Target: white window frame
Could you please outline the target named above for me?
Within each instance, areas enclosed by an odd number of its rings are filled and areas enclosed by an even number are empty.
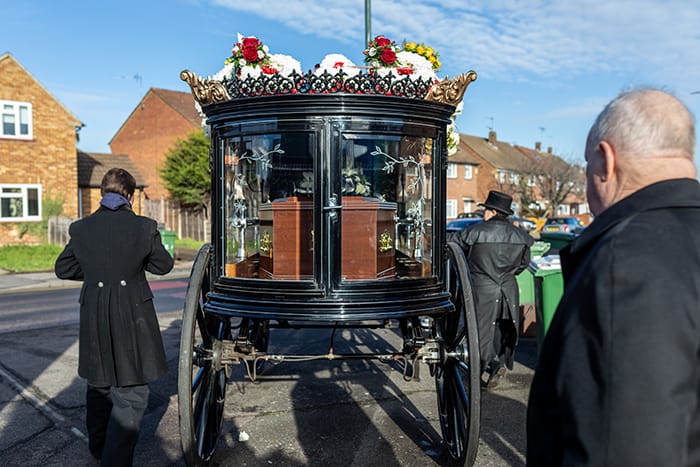
[[[447,178],[448,178],[452,179],[457,178],[457,164],[453,163],[448,163],[447,166]]]
[[[16,222],[39,221],[42,219],[42,187],[38,184],[0,184],[0,222]],[[7,199],[20,199],[22,212],[20,216],[12,217],[3,217],[3,212],[5,205]],[[37,208],[38,212],[35,214],[29,214],[29,190],[34,189],[37,191]],[[19,189],[19,192],[5,192],[10,190],[14,191]]]
[[[465,213],[469,213],[474,211],[474,207],[475,207],[473,199],[463,199],[463,212]]]
[[[506,177],[506,173],[503,171],[498,171],[497,174],[498,183],[503,184],[505,184]]]
[[[4,138],[28,140],[33,138],[32,109],[32,103],[26,102],[0,100],[0,138]],[[5,134],[5,121],[8,116],[12,118],[14,129],[14,134]],[[21,134],[23,124],[27,125],[27,129],[25,134]],[[21,109],[26,109],[26,116],[21,111]],[[6,107],[12,107],[7,110]]]
[[[449,219],[453,219],[457,217],[457,200],[455,199],[450,199],[446,200],[446,218]]]
[[[464,166],[464,179],[471,180],[473,177],[473,168],[472,166],[467,164],[467,165]]]

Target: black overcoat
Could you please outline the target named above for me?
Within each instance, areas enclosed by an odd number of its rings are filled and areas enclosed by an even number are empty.
[[[79,375],[95,386],[125,386],[143,384],[153,381],[165,373],[167,366],[159,327],[153,303],[153,295],[145,276],[145,271],[157,274],[165,274],[173,268],[173,259],[162,245],[156,222],[151,219],[136,215],[126,205],[115,211],[102,207],[89,216],[70,225],[70,240],[56,261],[55,274],[62,279],[83,280],[83,285],[80,294]]]
[[[543,343],[529,398],[527,425],[527,462],[529,466],[700,466],[700,186],[697,180],[680,179],[656,183],[636,192],[607,209],[568,247],[561,251],[565,290]]]
[[[511,369],[515,346],[517,345],[517,331],[519,327],[519,291],[515,276],[521,272],[528,266],[530,259],[530,247],[535,240],[524,231],[512,225],[507,219],[497,217],[464,230],[456,238],[465,253],[470,268],[479,334],[481,360],[487,363],[497,358],[500,353],[504,355],[506,365]],[[510,320],[513,325],[502,341],[494,342],[497,319]]]

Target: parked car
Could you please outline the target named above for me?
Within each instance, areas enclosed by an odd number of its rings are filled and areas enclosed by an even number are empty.
[[[515,225],[519,227],[528,232],[535,230],[537,227],[536,223],[530,219],[512,216],[509,216],[508,219]]]
[[[484,210],[482,209],[480,210],[479,210],[467,213],[459,213],[457,216],[458,219],[467,218],[483,218]]]
[[[446,224],[446,230],[448,233],[453,232],[459,232],[467,228],[472,226],[483,222],[483,218],[479,217],[474,217],[472,218],[459,218],[451,221]]]
[[[552,217],[547,219],[540,232],[553,232],[570,233],[574,234],[579,233],[586,227],[580,220],[575,217]]]

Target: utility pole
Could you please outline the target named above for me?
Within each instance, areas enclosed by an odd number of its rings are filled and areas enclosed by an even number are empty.
[[[366,47],[372,39],[371,34],[371,0],[365,0],[365,42],[364,46]]]

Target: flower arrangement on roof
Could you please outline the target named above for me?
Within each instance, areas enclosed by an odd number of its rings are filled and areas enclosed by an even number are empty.
[[[409,42],[408,43],[404,42],[403,45],[403,51],[411,52],[423,57],[430,62],[432,68],[437,72],[441,66],[441,63],[439,59],[439,54],[431,46],[427,46],[423,43]]]
[[[211,78],[204,80],[188,70],[181,72],[181,78],[189,84],[200,104],[250,97],[295,94],[327,94],[332,93],[381,95],[434,100],[455,105],[460,101],[468,84],[477,77],[473,71],[453,79],[440,80],[435,72],[440,65],[437,53],[432,48],[413,42],[405,43],[403,49],[392,40],[382,35],[376,36],[364,51],[365,66],[358,66],[342,54],[329,54],[312,71],[304,72],[299,62],[288,55],[272,54],[264,43],[254,36],[244,36],[238,33],[238,41],[234,44],[231,56],[225,60],[225,66]]]
[[[397,64],[397,55],[402,49],[393,41],[382,35],[378,35],[373,40],[369,42],[368,47],[362,52],[365,56],[365,63],[369,66],[374,68],[391,67],[395,67]]]
[[[314,75],[321,75],[326,72],[332,75],[338,73],[338,71],[342,70],[349,76],[354,76],[360,73],[361,69],[355,65],[352,61],[342,54],[327,54],[314,71]]]
[[[232,55],[225,61],[225,65],[231,63],[236,67],[249,66],[255,67],[269,64],[269,48],[254,36],[243,37],[239,32],[238,37],[238,42],[235,43],[232,49]]]

